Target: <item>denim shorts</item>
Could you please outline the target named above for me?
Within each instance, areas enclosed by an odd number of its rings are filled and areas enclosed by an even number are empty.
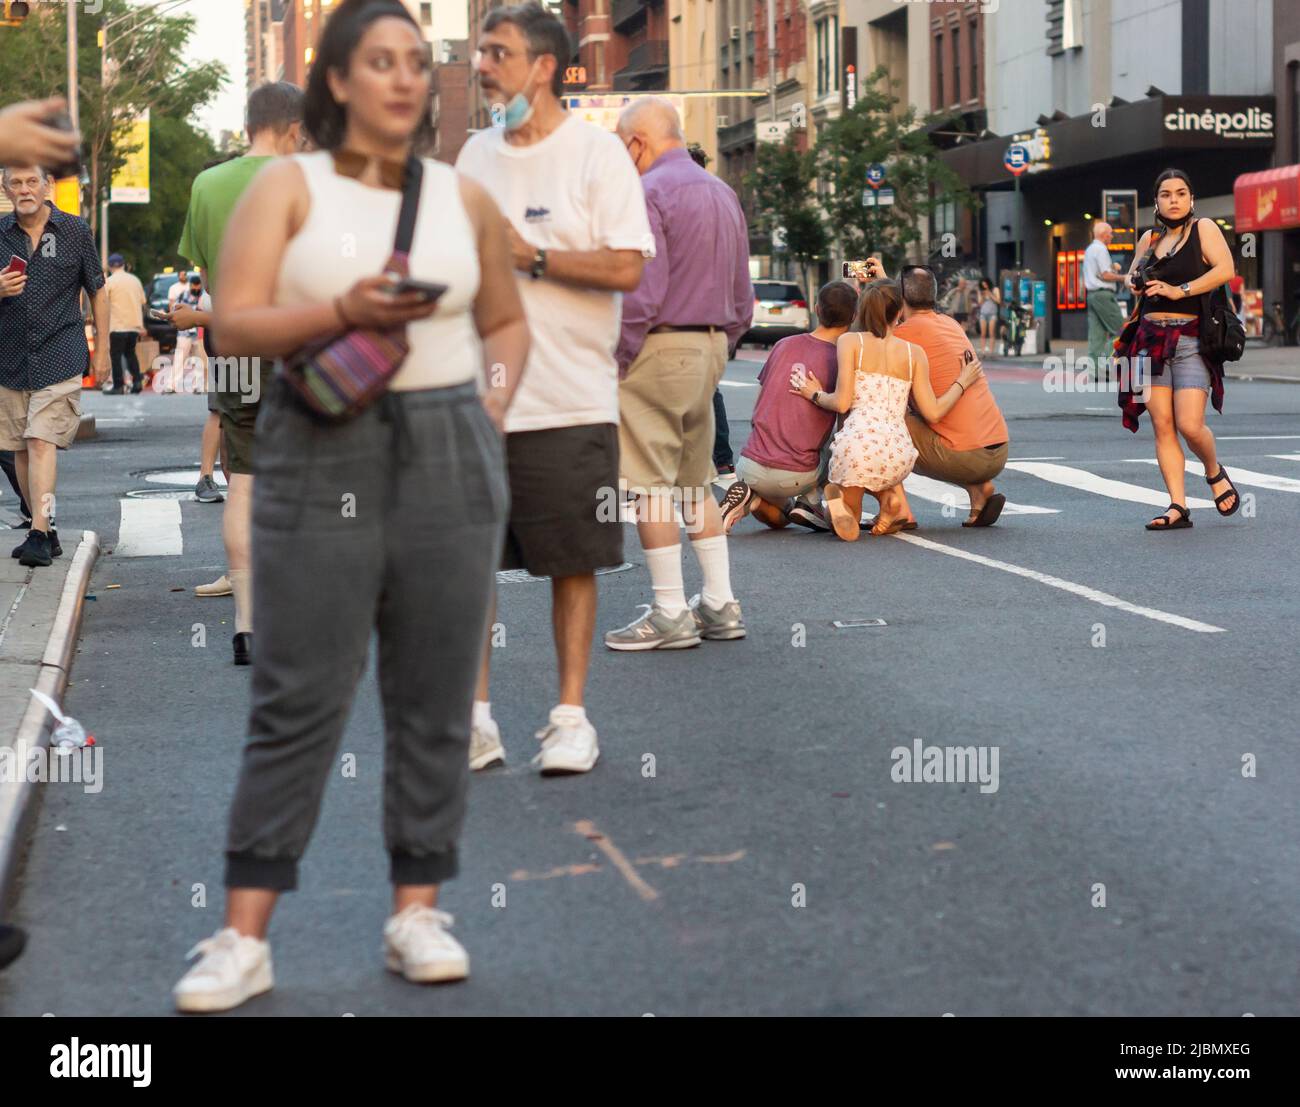
[[[1176,346],[1174,357],[1164,362],[1164,372],[1158,376],[1150,376],[1148,383],[1152,387],[1170,387],[1176,390],[1199,388],[1208,394],[1211,390],[1211,375],[1199,351],[1199,341],[1197,337],[1180,336]]]

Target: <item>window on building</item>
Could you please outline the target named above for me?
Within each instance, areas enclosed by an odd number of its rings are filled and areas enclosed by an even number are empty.
[[[944,39],[943,34],[937,34],[932,37],[932,57],[931,61],[932,83],[932,102],[936,108],[949,102],[945,94]]]
[[[420,21],[423,26],[430,26],[432,23],[432,2],[422,2],[420,5]]]
[[[963,99],[961,79],[961,59],[962,55],[961,46],[961,25],[957,24],[952,29],[952,55],[953,59],[952,76],[952,103],[957,104]]]
[[[828,76],[829,58],[827,47],[827,38],[829,27],[829,20],[819,20],[816,25],[816,89],[818,97],[826,95],[829,90]]]
[[[981,100],[982,96],[979,81],[979,48],[978,23],[973,20],[968,23],[967,38],[969,45],[970,79],[970,100]]]
[[[947,233],[956,233],[956,206],[955,201],[945,201],[937,205],[932,215],[932,238],[936,239]]]

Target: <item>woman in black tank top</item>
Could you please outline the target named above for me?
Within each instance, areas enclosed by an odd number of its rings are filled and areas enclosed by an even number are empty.
[[[1147,232],[1137,245],[1127,280],[1138,297],[1136,334],[1118,352],[1129,359],[1129,367],[1144,364],[1145,405],[1136,398],[1142,386],[1122,371],[1120,401],[1126,427],[1134,431],[1143,408],[1151,415],[1159,466],[1170,495],[1170,507],[1146,526],[1150,530],[1186,529],[1193,525],[1185,501],[1185,455],[1178,435],[1201,461],[1219,514],[1227,516],[1240,507],[1237,491],[1218,461],[1214,437],[1204,420],[1207,397],[1212,393],[1216,410],[1222,410],[1222,365],[1204,357],[1200,343],[1200,324],[1211,292],[1234,276],[1233,258],[1221,231],[1212,219],[1194,217],[1194,194],[1186,173],[1171,169],[1160,174],[1155,184],[1157,229]]]

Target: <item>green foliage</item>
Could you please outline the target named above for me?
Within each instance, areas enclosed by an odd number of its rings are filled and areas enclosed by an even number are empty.
[[[753,192],[756,211],[763,230],[769,234],[780,230],[784,237],[785,251],[803,267],[827,253],[829,237],[812,190],[814,174],[814,153],[800,151],[791,132],[782,143],[758,145],[755,170],[747,174],[745,183]]]
[[[97,224],[97,193],[133,150],[121,139],[120,126],[148,108],[151,112],[153,143],[165,132],[172,137],[178,133],[162,124],[183,124],[213,99],[227,81],[225,66],[215,62],[190,67],[180,61],[195,28],[192,16],[160,16],[120,0],[103,0],[102,10],[93,15],[82,7],[78,20],[78,99],[85,163],[91,179],[90,191],[83,197],[84,213]],[[7,99],[34,99],[67,93],[66,5],[33,3],[31,15],[20,28],[0,28],[0,85]],[[151,158],[151,190],[167,196],[177,186],[166,178],[183,170],[176,161],[156,156]],[[102,83],[101,52],[97,38],[100,27],[122,16],[128,17],[108,32],[108,83]],[[205,140],[205,160],[211,159],[211,143]],[[178,222],[173,230],[177,239],[181,228]]]
[[[938,113],[921,117],[913,104],[897,113],[898,98],[891,90],[887,72],[883,67],[864,77],[856,105],[822,127],[815,152],[816,175],[825,188],[820,194],[822,208],[847,257],[864,257],[875,250],[884,253],[887,271],[893,271],[904,260],[908,245],[920,240],[925,220],[939,203],[952,200],[970,207],[975,203],[971,193],[958,176],[942,162],[926,128],[954,120]],[[886,171],[885,187],[893,188],[896,202],[891,206],[864,207],[862,200],[868,166],[881,163]]]

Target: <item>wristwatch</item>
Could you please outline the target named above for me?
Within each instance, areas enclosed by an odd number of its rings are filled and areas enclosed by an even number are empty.
[[[535,280],[540,279],[545,273],[547,261],[546,249],[538,248],[535,254],[529,272],[531,278]]]
[[[1191,296],[1190,289],[1190,283],[1184,283],[1179,286],[1181,291],[1185,297]]]

